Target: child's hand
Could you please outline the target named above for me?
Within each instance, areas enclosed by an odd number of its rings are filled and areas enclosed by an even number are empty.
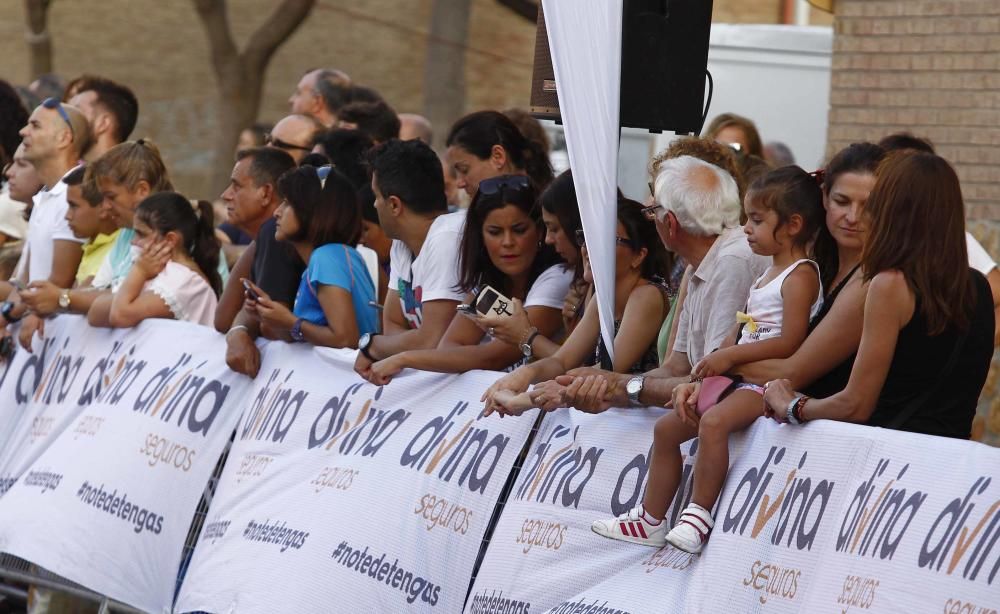
[[[669,407],[673,408],[675,412],[682,422],[691,426],[697,427],[700,417],[697,412],[697,402],[701,386],[701,382],[691,382],[693,383],[680,384],[675,387],[672,394],[672,399]]]
[[[173,248],[170,243],[162,239],[158,239],[144,248],[139,256],[134,262],[133,267],[142,275],[143,279],[148,280],[153,279],[163,271],[170,260],[172,256]]]
[[[730,371],[735,365],[724,350],[718,350],[705,357],[697,364],[691,374],[699,379],[707,377],[722,375]]]

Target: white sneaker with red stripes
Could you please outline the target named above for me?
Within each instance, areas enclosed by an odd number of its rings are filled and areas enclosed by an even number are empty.
[[[642,504],[615,518],[597,520],[592,523],[592,530],[596,533],[605,537],[655,547],[665,546],[666,522],[662,520],[655,524],[655,520],[646,514]]]
[[[676,548],[692,554],[697,554],[701,552],[714,525],[714,521],[710,511],[692,502],[682,512],[677,523],[666,536],[666,541]]]

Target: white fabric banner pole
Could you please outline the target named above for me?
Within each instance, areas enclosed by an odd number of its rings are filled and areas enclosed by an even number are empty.
[[[609,356],[613,361],[616,208],[620,89],[621,35],[623,0],[543,0],[543,9],[557,88],[560,112],[592,270],[594,277],[602,334]]]

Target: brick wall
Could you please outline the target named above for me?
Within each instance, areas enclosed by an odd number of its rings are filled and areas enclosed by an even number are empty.
[[[969,229],[995,258],[1000,260],[1000,3],[996,0],[838,0],[836,14],[828,141],[828,154],[856,140],[876,140],[894,131],[907,130],[931,140],[940,154],[955,166],[962,183]],[[984,436],[995,444],[1000,444],[1000,372],[996,359],[982,398],[978,427],[989,430]]]

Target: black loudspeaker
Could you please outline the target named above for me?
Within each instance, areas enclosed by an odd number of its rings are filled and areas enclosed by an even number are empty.
[[[713,0],[623,0],[620,108],[620,125],[657,132],[698,133],[703,123],[706,72]],[[531,111],[539,118],[559,120],[558,98],[543,15],[539,8],[531,98]]]

